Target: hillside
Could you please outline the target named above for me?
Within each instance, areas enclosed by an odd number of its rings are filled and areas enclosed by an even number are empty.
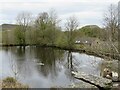
[[[96,25],[87,25],[82,27],[83,28],[89,28],[93,29],[98,28],[100,29],[100,27]]]
[[[1,27],[3,31],[6,30],[11,30],[15,29],[17,25],[13,24],[2,24],[1,26],[0,24],[0,29]]]
[[[102,29],[98,26],[96,25],[88,25],[86,26],[85,26],[79,29],[79,32],[81,36],[94,37],[95,37],[95,38],[100,36],[100,33]]]

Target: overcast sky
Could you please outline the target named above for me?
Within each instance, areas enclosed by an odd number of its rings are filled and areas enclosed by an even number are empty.
[[[16,23],[15,21],[17,14],[23,11],[28,11],[30,12],[35,16],[39,13],[41,12],[48,11],[51,9],[55,9],[58,15],[59,19],[61,19],[62,20],[61,25],[63,25],[63,24],[67,18],[73,15],[75,15],[80,23],[80,26],[89,25],[89,24],[100,25],[98,26],[102,27],[102,21],[104,12],[106,11],[110,4],[117,4],[119,0],[0,0],[0,24],[7,23]]]

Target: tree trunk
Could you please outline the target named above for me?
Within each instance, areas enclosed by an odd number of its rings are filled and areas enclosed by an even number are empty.
[[[120,0],[118,3],[118,46],[119,56],[120,56]],[[120,80],[120,57],[119,57],[118,62],[118,70],[119,82]]]

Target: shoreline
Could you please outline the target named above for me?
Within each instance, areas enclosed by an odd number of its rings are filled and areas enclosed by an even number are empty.
[[[40,45],[36,44],[28,44],[24,45],[20,44],[22,45],[18,44],[11,44],[7,45],[0,45],[0,47],[11,47],[18,46],[26,48],[24,47],[29,46],[43,47],[49,47],[63,50],[67,50],[73,52],[86,53],[84,54],[92,55],[103,58],[109,58],[117,60],[120,58],[120,55],[118,54],[104,53],[100,52],[102,53],[98,52],[100,53],[93,51],[87,50],[80,48],[79,49],[77,48],[62,47],[54,45],[45,45],[47,44],[42,45],[38,44]]]

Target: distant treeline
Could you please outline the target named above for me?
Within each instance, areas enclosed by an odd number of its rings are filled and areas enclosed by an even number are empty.
[[[24,45],[25,44],[33,44],[48,45],[46,44],[50,45],[54,45],[52,44],[59,46],[67,46],[67,41],[69,40],[67,40],[69,31],[62,31],[61,28],[55,28],[55,30],[54,31],[49,29],[44,31],[44,35],[40,30],[36,30],[36,29],[32,27],[24,33],[26,34],[24,35],[22,35],[22,30],[21,33],[18,29],[17,30],[18,26],[12,26],[15,27],[7,30],[3,29],[1,33],[2,33],[2,44],[7,45],[14,44],[12,45],[17,44],[21,44],[19,45],[23,44],[23,40],[25,39]],[[79,38],[95,38],[106,41],[107,39],[107,32],[103,29],[102,29],[99,27],[95,25],[88,25],[86,26],[85,26],[72,32],[73,34],[74,42],[76,41],[74,40],[79,40]]]
[[[61,27],[59,23],[60,23],[61,20],[59,20],[57,15],[55,11],[53,10],[49,11],[51,12],[43,12],[38,14],[37,17],[35,17],[33,18],[32,14],[28,12],[23,12],[19,14],[18,15],[16,19],[16,25],[9,26],[8,24],[7,24],[3,26],[3,30],[1,31],[2,39],[1,43],[4,45],[16,44],[19,45],[24,45],[28,44],[31,45],[35,44],[40,45],[51,45],[65,47],[70,47],[70,48],[74,47],[75,43],[75,41],[80,39],[81,38],[94,38],[99,39],[102,41],[107,41],[109,40],[113,42],[118,40],[117,39],[118,35],[117,34],[117,24],[116,17],[113,18],[113,20],[110,16],[106,16],[103,18],[105,18],[104,22],[105,24],[105,28],[101,28],[96,25],[88,25],[81,28],[77,28],[79,27],[79,23],[76,17],[74,16],[69,17],[64,25],[64,27]],[[114,16],[113,10],[112,9],[110,13],[112,12]],[[113,6],[109,7],[113,9]],[[64,29],[64,30],[61,29],[65,28]],[[15,28],[12,28],[13,27]]]

